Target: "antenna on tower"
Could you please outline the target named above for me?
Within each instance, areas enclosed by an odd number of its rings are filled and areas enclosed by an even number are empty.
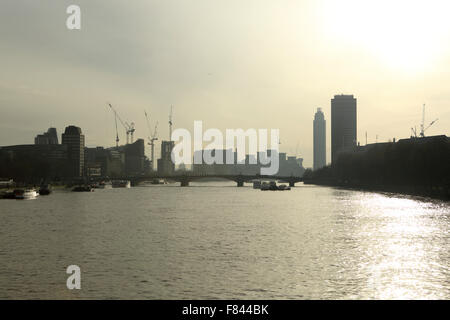
[[[171,107],[169,117],[169,141],[171,141],[172,135],[172,129],[173,121],[172,123],[173,113],[173,107],[171,104]]]
[[[425,129],[425,104],[423,104],[423,105],[422,122],[420,128],[421,126],[420,136],[422,137],[426,136],[424,135]]]

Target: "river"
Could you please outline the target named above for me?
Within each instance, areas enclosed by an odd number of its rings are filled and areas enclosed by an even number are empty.
[[[182,188],[175,184],[104,190],[87,193],[56,191],[49,196],[41,196],[35,200],[0,200],[0,299],[279,299],[450,299],[450,205],[445,202],[389,194],[355,191],[299,184],[290,191],[258,191],[248,185],[239,189],[231,182],[204,182]],[[81,290],[68,290],[66,286],[66,267],[77,264],[81,269]]]

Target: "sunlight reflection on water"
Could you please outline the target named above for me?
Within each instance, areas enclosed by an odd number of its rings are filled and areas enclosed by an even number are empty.
[[[450,210],[447,203],[392,195],[301,185],[287,192],[262,192],[249,187],[237,188],[231,183],[194,183],[188,189],[173,185],[141,187],[129,189],[99,190],[93,193],[56,192],[50,196],[27,202],[4,200],[0,202],[2,221],[0,225],[0,298],[72,298],[223,299],[407,299],[450,299]],[[79,264],[82,270],[82,291],[70,293],[65,286],[65,268],[70,264]]]

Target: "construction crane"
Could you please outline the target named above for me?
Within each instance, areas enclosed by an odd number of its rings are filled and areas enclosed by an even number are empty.
[[[153,134],[151,133],[150,124],[146,111],[144,111],[147,122],[147,125],[149,133],[148,139],[149,139],[148,145],[152,146],[151,147],[151,165],[152,171],[154,168],[154,151],[155,141],[159,139],[155,136],[157,136],[157,132],[158,122],[156,122]]]
[[[131,142],[132,144],[134,139],[135,125],[133,121],[131,124],[129,124],[121,119],[117,112],[110,103],[108,103],[110,108],[114,112],[115,116],[116,126],[116,146],[118,146],[119,138],[118,139],[117,128],[117,118],[125,129],[126,133],[126,143],[129,144],[130,137],[131,135]]]
[[[415,127],[413,128],[411,128],[412,133],[412,137],[418,138],[417,137],[417,128]]]
[[[113,110],[115,117],[115,121],[116,137],[116,148],[118,148],[119,142],[118,132],[117,119],[117,114],[115,110]]]
[[[172,129],[173,121],[172,123],[173,113],[173,107],[171,104],[171,107],[169,117],[169,122],[168,120],[169,126],[169,141],[171,141],[172,135]]]
[[[433,125],[439,120],[437,119],[436,119],[430,123],[426,128],[425,125],[425,103],[423,106],[422,118],[422,122],[420,126],[420,132],[419,134],[421,138],[424,138],[425,136],[425,132]],[[413,132],[413,137],[416,137],[417,139],[417,131],[416,126],[415,128],[411,128],[412,134]]]

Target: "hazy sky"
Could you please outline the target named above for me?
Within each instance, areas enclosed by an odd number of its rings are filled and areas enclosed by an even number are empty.
[[[0,145],[32,143],[35,135],[54,125],[61,134],[66,125],[73,124],[82,127],[88,146],[115,145],[114,117],[106,105],[108,101],[114,105],[124,120],[136,123],[136,137],[148,137],[148,131],[144,116],[144,108],[150,114],[152,126],[158,119],[160,137],[168,139],[167,121],[170,105],[174,105],[174,126],[192,129],[194,120],[203,120],[205,128],[280,128],[281,150],[304,157],[306,166],[312,166],[312,122],[316,107],[323,107],[327,123],[327,143],[330,147],[330,100],[334,94],[354,94],[358,101],[358,140],[364,143],[366,130],[371,143],[378,134],[379,141],[410,136],[411,127],[421,124],[422,103],[427,103],[427,122],[440,118],[427,134],[450,134],[450,22],[447,17],[450,7],[449,1],[343,0],[302,1],[298,0],[69,0],[1,0],[0,8]],[[72,31],[66,29],[66,8],[71,4],[80,5],[82,12],[82,30]],[[119,127],[121,142],[125,142],[124,129]]]

